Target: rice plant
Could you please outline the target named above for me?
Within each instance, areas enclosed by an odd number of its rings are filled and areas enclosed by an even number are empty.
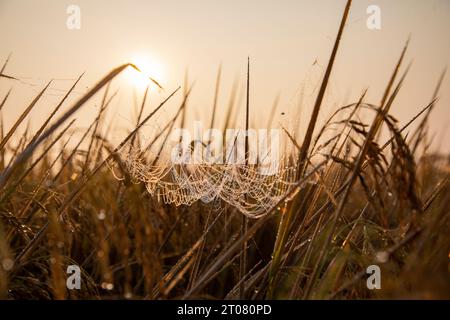
[[[131,63],[115,68],[65,111],[61,108],[83,75],[79,77],[46,119],[36,132],[17,133],[51,84],[44,87],[9,129],[1,127],[0,148],[0,299],[311,299],[450,298],[450,288],[448,263],[450,248],[449,224],[450,220],[449,158],[428,153],[429,117],[439,99],[439,90],[446,71],[437,80],[436,89],[427,105],[415,106],[417,111],[413,118],[400,121],[390,113],[410,68],[403,63],[409,42],[400,49],[378,103],[368,102],[363,91],[358,101],[338,107],[321,127],[318,119],[345,27],[351,4],[348,0],[303,138],[284,128],[284,137],[292,147],[283,154],[283,167],[274,178],[258,175],[261,163],[249,164],[247,157],[241,166],[212,165],[189,168],[181,164],[169,165],[163,159],[168,138],[175,127],[184,125],[187,113],[192,112],[189,102],[192,86],[186,81],[181,90],[163,91],[166,96],[148,115],[144,113],[148,90],[144,93],[135,125],[118,145],[104,135],[109,125],[102,115],[116,95],[108,90],[112,81],[127,68],[139,69]],[[221,88],[221,68],[218,72],[210,127],[233,128],[242,123],[249,129],[253,112],[250,97],[251,72],[249,59],[245,97],[245,119],[239,119],[237,84],[232,91],[222,124],[216,122],[217,96]],[[175,95],[182,95],[182,101],[175,115],[151,141],[143,141],[139,133]],[[99,113],[88,128],[76,136],[76,115],[89,105],[94,95],[103,95]],[[69,290],[66,285],[68,265],[78,265],[82,273],[82,290]],[[367,268],[370,264],[380,266],[382,274],[382,290],[370,290],[367,286]],[[20,107],[9,104],[9,92],[1,101],[0,110]],[[15,77],[4,74],[6,60],[0,76],[14,82]],[[382,141],[380,131],[388,132],[388,140]],[[362,121],[359,114],[365,114],[370,121]],[[249,143],[245,138],[245,152],[247,156]],[[275,106],[268,118],[274,116]]]

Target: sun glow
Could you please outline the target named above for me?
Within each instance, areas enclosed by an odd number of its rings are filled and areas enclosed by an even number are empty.
[[[136,56],[131,61],[138,69],[139,67],[140,72],[132,68],[127,69],[127,77],[129,82],[138,89],[143,90],[148,86],[152,90],[159,90],[163,86],[164,80],[164,74],[162,65],[155,60],[147,56]]]

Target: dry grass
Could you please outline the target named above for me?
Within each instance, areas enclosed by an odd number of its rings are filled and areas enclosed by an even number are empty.
[[[390,113],[409,67],[401,74],[406,45],[394,69],[379,104],[375,105],[365,102],[365,92],[358,102],[339,108],[320,130],[316,130],[316,123],[350,7],[349,0],[303,142],[295,141],[295,134],[286,133],[297,150],[288,157],[296,160],[300,190],[292,200],[289,195],[259,220],[249,220],[224,202],[177,207],[159,202],[148,194],[143,185],[132,183],[131,175],[120,163],[117,151],[127,143],[140,146],[139,129],[153,117],[177,91],[171,94],[146,117],[143,113],[147,92],[143,98],[135,129],[115,148],[98,134],[105,125],[102,114],[114,96],[109,94],[108,85],[118,74],[131,65],[123,65],[113,70],[57,120],[53,120],[78,80],[35,134],[19,137],[14,135],[48,87],[38,94],[6,134],[0,133],[0,297],[9,299],[122,298],[171,299],[175,298],[320,299],[403,298],[450,298],[448,259],[450,250],[450,216],[448,208],[450,198],[448,160],[428,153],[429,115],[436,103],[444,72],[428,106],[417,106],[417,116],[400,126]],[[70,120],[91,98],[106,87],[100,113],[71,150],[66,145],[75,138],[68,133],[73,124]],[[176,115],[156,139],[141,149],[160,143],[159,156],[169,133],[178,120],[185,121],[190,90],[186,82],[183,101]],[[382,290],[368,290],[365,284],[366,266],[379,263],[382,270]],[[83,272],[82,290],[66,290],[66,266],[78,264]],[[236,85],[232,91],[222,128],[234,127],[236,120]],[[115,179],[106,165],[110,161],[117,161],[124,180]],[[211,122],[218,126],[214,117],[220,84],[219,68]],[[362,123],[357,116],[360,112],[374,114],[372,123]],[[390,139],[381,145],[378,134],[383,128],[390,133]],[[246,128],[252,114],[247,85]],[[9,107],[7,94],[0,104],[0,109]],[[419,122],[413,133],[409,127],[412,122]],[[325,137],[334,128],[337,135]],[[319,163],[319,170],[311,171]]]

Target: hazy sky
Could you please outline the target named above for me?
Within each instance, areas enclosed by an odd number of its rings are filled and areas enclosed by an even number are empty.
[[[273,124],[293,128],[298,126],[299,100],[302,95],[301,114],[304,119],[311,110],[315,90],[319,83],[333,44],[346,0],[282,0],[278,1],[258,0],[223,1],[205,0],[176,1],[166,0],[0,0],[0,64],[12,53],[11,59],[5,73],[19,78],[22,82],[0,79],[0,99],[12,87],[11,101],[4,109],[6,124],[10,124],[37,92],[51,79],[55,79],[49,92],[31,115],[31,124],[36,125],[42,121],[78,75],[86,72],[81,84],[72,96],[72,102],[112,68],[126,62],[144,61],[167,90],[163,92],[152,91],[148,111],[172,90],[183,83],[185,71],[189,69],[189,79],[196,82],[189,111],[192,118],[208,121],[214,93],[214,85],[218,66],[222,65],[223,72],[219,103],[220,111],[225,108],[234,79],[244,86],[247,56],[251,57],[251,117],[257,126],[264,127],[274,98],[279,94],[280,102]],[[413,61],[413,66],[392,112],[403,124],[430,101],[435,86],[441,72],[450,62],[450,0],[354,0],[321,116],[322,121],[338,105],[355,101],[365,88],[369,88],[368,101],[375,103],[380,101],[382,93],[407,38],[412,36],[406,62]],[[114,89],[121,88],[111,114],[122,127],[132,124],[134,104],[132,92],[142,93],[142,88],[131,81],[132,75],[124,75],[114,82]],[[450,130],[444,131],[450,124],[450,74],[443,84],[439,103],[432,118],[432,122],[437,141],[442,140],[442,150],[450,151]],[[367,16],[366,10],[369,5],[378,5],[381,9],[381,30],[369,30],[366,25]],[[69,30],[66,25],[67,16],[66,10],[69,5],[78,5],[81,10],[81,30]],[[174,103],[159,114],[149,129],[162,125],[173,115],[176,105]],[[78,114],[80,126],[96,115],[95,100]],[[299,122],[304,128],[306,120]]]

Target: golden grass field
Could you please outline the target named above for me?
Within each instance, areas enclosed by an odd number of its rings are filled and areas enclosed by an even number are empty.
[[[221,199],[208,204],[198,201],[188,206],[166,204],[150,194],[142,183],[135,183],[128,167],[122,164],[117,152],[124,146],[143,147],[138,131],[165,105],[165,100],[149,114],[139,113],[135,128],[131,128],[127,137],[118,146],[104,137],[108,127],[103,115],[113,97],[107,90],[110,82],[125,69],[134,65],[123,65],[113,70],[68,109],[62,109],[70,92],[78,86],[76,82],[57,106],[47,106],[53,111],[37,131],[18,134],[29,114],[45,92],[46,88],[27,106],[9,105],[8,96],[0,98],[0,110],[19,107],[24,111],[11,128],[1,127],[0,149],[0,295],[2,299],[343,299],[449,299],[450,218],[449,157],[429,153],[430,117],[437,100],[444,73],[436,82],[436,90],[427,106],[414,106],[418,112],[413,119],[395,119],[390,112],[408,72],[403,60],[407,47],[399,48],[399,55],[377,104],[367,103],[364,92],[358,101],[339,108],[322,127],[317,122],[349,10],[348,3],[311,114],[305,136],[288,135],[295,149],[285,156],[297,170],[298,192],[288,196],[258,219],[250,219]],[[103,96],[99,114],[89,128],[76,138],[71,133],[76,123],[72,119],[97,94]],[[67,265],[79,265],[83,273],[81,290],[66,289]],[[366,288],[367,265],[380,265],[382,284],[380,291]],[[169,125],[182,120],[185,112],[189,112],[189,86],[184,86],[180,91],[165,93],[169,101],[172,94],[185,95],[177,116]],[[234,128],[236,124],[234,101],[231,97],[222,128]],[[170,130],[162,131],[155,143],[162,146]],[[357,114],[369,114],[369,122],[362,122]],[[117,179],[111,172],[111,165],[123,179]],[[382,140],[380,130],[388,132],[388,140]],[[329,128],[334,128],[334,135],[324,138]],[[10,77],[4,73],[7,61],[0,72],[3,78]],[[158,164],[158,157],[146,160]],[[324,160],[319,163],[316,159],[319,154]],[[310,171],[320,164],[320,170]],[[252,108],[247,104],[247,115]]]

